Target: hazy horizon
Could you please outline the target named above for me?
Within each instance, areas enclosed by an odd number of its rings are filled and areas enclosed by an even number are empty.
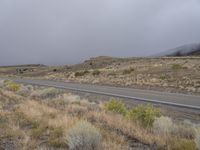
[[[182,45],[200,42],[200,0],[172,0],[166,1],[154,0],[150,1],[140,0],[87,0],[82,1],[78,0],[61,0],[57,1],[53,0],[20,0],[16,1],[12,0],[0,0],[0,66],[23,64],[44,64],[48,65],[71,64],[80,62],[91,57],[102,56],[125,57],[133,57],[153,55]]]

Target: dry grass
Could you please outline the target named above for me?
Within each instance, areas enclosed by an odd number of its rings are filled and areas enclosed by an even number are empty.
[[[157,117],[153,124],[153,131],[158,134],[166,135],[171,134],[174,128],[174,125],[171,118],[162,116],[158,118]]]
[[[196,132],[195,141],[198,148],[200,149],[200,127],[197,127]]]
[[[38,99],[51,99],[57,97],[61,92],[62,91],[54,88],[44,88],[46,89],[41,89],[33,91],[31,94],[31,98]]]
[[[102,143],[101,148],[107,150],[126,150],[130,149],[130,146],[129,148],[127,140],[124,136],[120,136],[116,133],[111,131],[110,132],[106,132],[108,131],[102,129],[101,132],[103,137],[102,141],[103,139]],[[116,140],[113,140],[114,139]]]
[[[50,128],[62,127],[67,128],[71,127],[76,121],[77,120],[69,116],[65,115],[63,115],[63,113],[58,110],[57,110],[54,108],[52,108],[41,102],[32,101],[30,100],[20,105],[17,110],[25,115],[26,117],[39,122],[43,122],[43,120],[47,120],[45,122],[48,126]]]
[[[160,136],[158,135],[156,135],[145,129],[140,127],[138,124],[127,119],[120,115],[115,114],[111,113],[110,114],[103,112],[90,112],[87,117],[91,122],[94,122],[109,130],[113,130],[119,133],[119,134],[126,135],[126,136],[141,142],[145,144],[154,145],[152,144],[156,143],[159,145],[164,145],[165,143],[164,139],[160,138]]]
[[[89,122],[90,126],[88,132],[83,132],[91,139],[88,135],[90,133],[97,135],[96,129],[98,129],[98,133],[102,138],[98,142],[98,148],[104,150],[116,150],[136,148],[147,149],[149,148],[154,149],[162,149],[170,150],[174,148],[189,148],[193,149],[198,146],[199,136],[191,123],[175,123],[170,118],[162,117],[155,120],[153,128],[146,128],[142,126],[137,121],[128,119],[125,115],[114,112],[104,111],[105,105],[103,104],[96,104],[80,98],[81,97],[67,93],[57,93],[50,98],[48,93],[48,98],[44,97],[37,97],[36,99],[32,99],[31,93],[46,90],[42,88],[24,88],[29,93],[28,96],[17,92],[11,91],[1,88],[0,93],[0,149],[38,149],[69,149],[69,144],[66,138],[67,133],[73,130],[73,132],[77,133],[75,127],[80,120],[84,120]],[[154,132],[154,127],[155,129],[160,132]],[[20,87],[24,87],[21,84]]]

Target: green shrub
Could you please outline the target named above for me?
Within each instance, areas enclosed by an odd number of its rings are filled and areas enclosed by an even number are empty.
[[[67,142],[70,149],[79,150],[97,150],[100,144],[101,139],[101,135],[97,129],[92,125],[88,122],[84,121],[82,121],[77,124],[71,129],[67,132]]]
[[[6,86],[13,81],[9,80],[3,80],[4,87],[5,86]]]
[[[128,111],[126,116],[131,120],[134,120],[139,122],[142,126],[147,127],[152,127],[155,119],[160,116],[160,112],[159,109],[156,108],[151,105],[143,106],[145,105],[139,105],[136,107],[134,107]]]
[[[95,76],[99,75],[100,73],[100,71],[98,70],[94,70],[92,74]]]
[[[89,71],[85,70],[86,71],[75,72],[75,77],[82,76],[83,76],[89,73]]]
[[[130,69],[125,69],[123,72],[124,75],[132,73],[134,70],[134,68],[128,68]]]
[[[178,64],[172,64],[171,68],[174,70],[182,69],[183,68],[182,65]]]
[[[168,149],[173,150],[198,150],[194,141],[189,139],[177,139],[175,140],[174,140],[170,142],[170,147],[169,145],[170,148]]]
[[[165,75],[161,75],[159,78],[162,80],[166,80],[167,78],[167,76]]]
[[[126,114],[126,108],[124,104],[122,102],[114,100],[113,98],[112,100],[106,103],[104,107],[105,107],[105,110],[110,111],[124,115]]]
[[[8,90],[16,92],[17,91],[20,89],[20,85],[18,85],[18,84],[14,82],[9,80],[5,80],[4,83],[5,86]]]

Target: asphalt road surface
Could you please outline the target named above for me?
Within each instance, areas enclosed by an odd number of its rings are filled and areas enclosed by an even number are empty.
[[[30,84],[35,85],[46,86],[65,89],[77,91],[85,92],[104,95],[117,97],[122,98],[126,98],[138,101],[141,101],[151,103],[168,105],[185,108],[193,109],[198,110],[200,111],[200,96],[189,95],[183,94],[171,93],[154,91],[148,90],[144,90],[129,88],[123,88],[107,86],[94,85],[86,84],[72,83],[57,81],[42,80],[38,80],[34,79],[35,80],[29,79],[16,79],[16,78],[11,80],[20,83]]]

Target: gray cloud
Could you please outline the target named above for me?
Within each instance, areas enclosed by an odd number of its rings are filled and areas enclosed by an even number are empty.
[[[93,56],[105,55],[125,57],[130,56],[145,56],[150,55],[184,44],[196,42],[200,42],[200,0],[167,0],[169,1],[153,0],[150,1],[142,0],[58,0],[0,0],[0,65],[20,64],[29,63],[61,64],[72,63],[76,63]]]

